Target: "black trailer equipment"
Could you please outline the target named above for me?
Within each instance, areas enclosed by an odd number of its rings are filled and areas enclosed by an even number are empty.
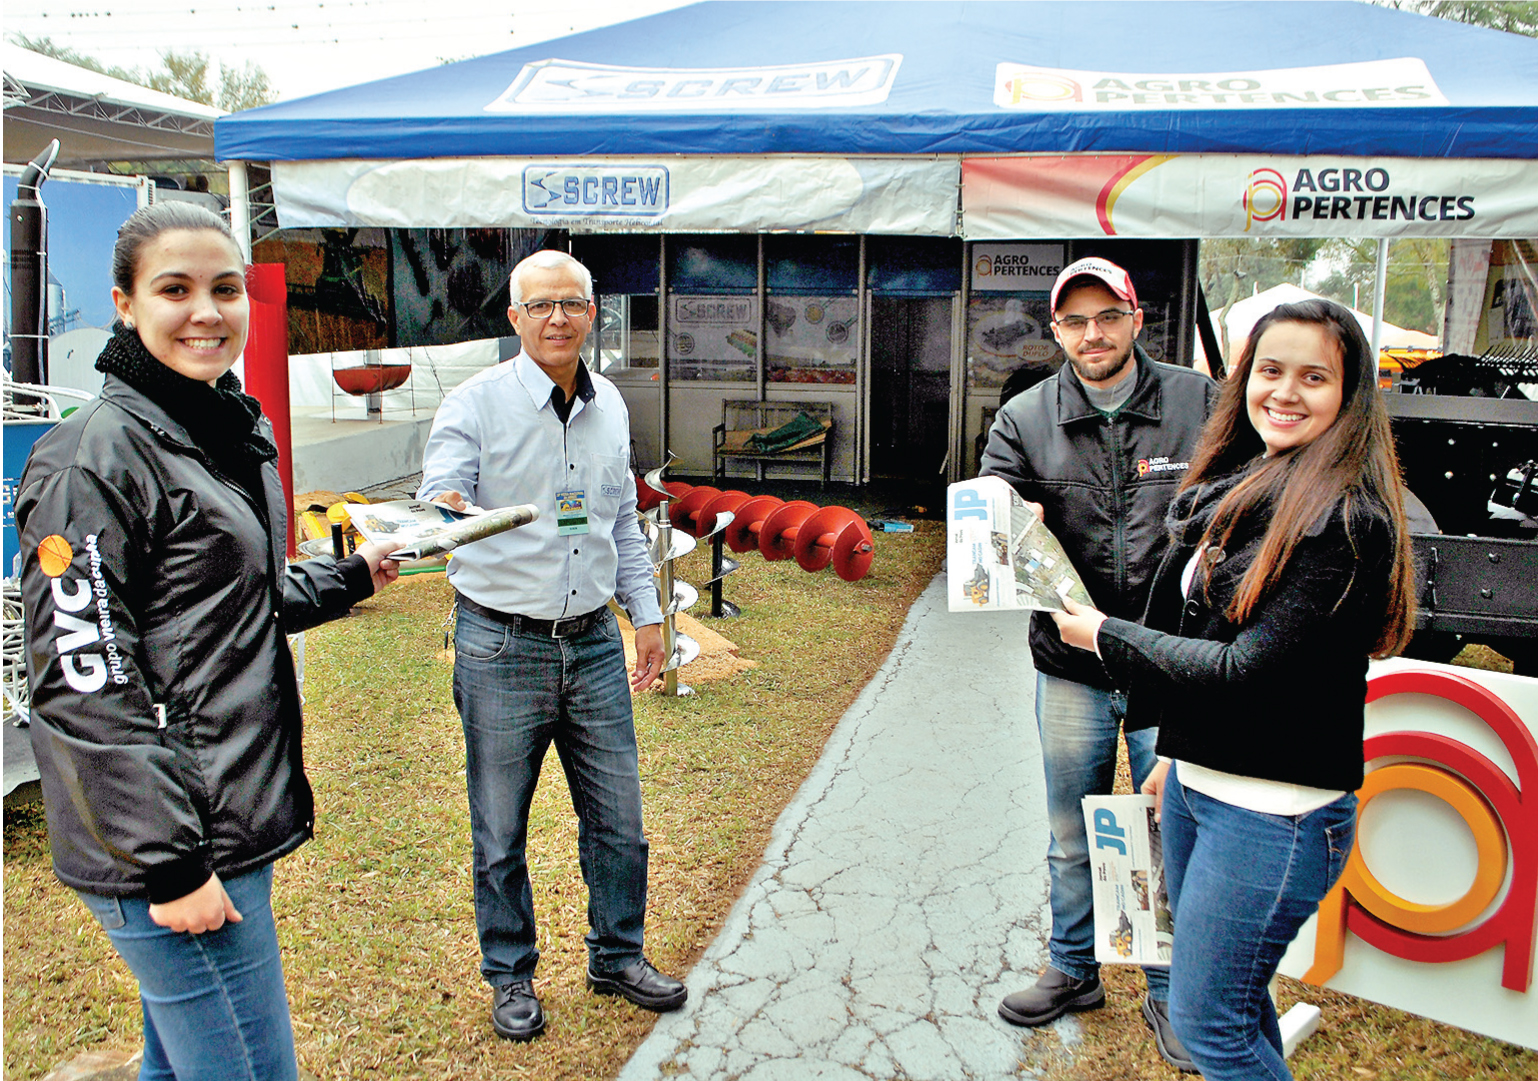
[[[1385,395],[1407,484],[1436,518],[1441,534],[1418,534],[1413,537],[1420,584],[1418,633],[1409,653],[1422,659],[1446,661],[1466,642],[1483,643],[1512,660],[1516,674],[1538,676],[1538,404],[1521,389],[1538,385],[1538,356],[1507,353],[1477,357],[1451,355],[1418,366],[1397,392]]]

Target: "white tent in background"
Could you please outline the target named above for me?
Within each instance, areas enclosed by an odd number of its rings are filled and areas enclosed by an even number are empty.
[[[1255,323],[1263,316],[1281,304],[1324,298],[1299,286],[1284,283],[1235,303],[1228,311],[1224,320],[1227,336],[1229,358],[1236,359]],[[1401,348],[1434,349],[1441,347],[1435,336],[1400,327],[1385,321],[1382,326],[1381,349]],[[1373,338],[1374,316],[1350,308],[1369,340]]]
[[[4,96],[4,161],[23,164],[38,154],[56,137],[62,145],[54,168],[89,169],[101,162],[119,160],[214,159],[214,121],[225,114],[222,110],[165,94],[30,51],[6,41],[3,46]]]

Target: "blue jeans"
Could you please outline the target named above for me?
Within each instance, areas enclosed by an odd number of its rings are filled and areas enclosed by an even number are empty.
[[[1166,780],[1161,826],[1167,885],[1175,923],[1169,1006],[1172,1026],[1207,1081],[1291,1081],[1269,985],[1287,947],[1343,871],[1354,841],[1357,797],[1352,792],[1315,811],[1299,816],[1271,815],[1236,807],[1180,785],[1177,762]]]
[[[1050,835],[1048,855],[1052,928],[1048,954],[1051,966],[1078,980],[1098,974],[1094,948],[1093,904],[1088,840],[1081,800],[1087,795],[1111,795],[1114,786],[1118,736],[1126,713],[1126,696],[1122,692],[1108,691],[1038,672],[1035,703],[1046,784]],[[1125,733],[1134,788],[1139,787],[1155,765],[1156,728]],[[1144,968],[1151,996],[1161,1001],[1168,996],[1168,970],[1163,967]]]
[[[150,921],[147,899],[117,898],[78,892],[78,896],[105,929],[112,944],[139,981],[145,1043],[139,1081],[295,1081],[297,1071],[293,1037],[271,905],[272,866],[222,882],[243,920],[200,934],[172,931]]]
[[[476,915],[484,976],[493,986],[533,976],[539,959],[531,884],[525,855],[530,808],[545,754],[552,742],[562,763],[579,823],[578,842],[580,868],[589,893],[587,943],[592,970],[614,972],[641,959],[647,889],[648,844],[643,833],[637,746],[622,643],[614,615],[607,613],[586,634],[559,639],[519,631],[460,606],[455,631],[454,697],[465,731]]]

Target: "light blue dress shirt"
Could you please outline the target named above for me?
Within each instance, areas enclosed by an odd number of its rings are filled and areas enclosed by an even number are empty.
[[[420,499],[451,491],[486,509],[531,503],[541,515],[535,523],[469,544],[455,552],[446,572],[456,590],[485,607],[542,619],[555,619],[589,613],[615,596],[638,627],[662,622],[652,565],[636,515],[636,487],[629,465],[630,441],[627,409],[616,387],[602,375],[590,374],[595,393],[591,402],[575,397],[568,423],[563,425],[550,402],[553,381],[521,351],[517,357],[471,377],[447,395],[438,409],[425,450]],[[564,537],[557,534],[556,492],[582,491],[591,532]]]

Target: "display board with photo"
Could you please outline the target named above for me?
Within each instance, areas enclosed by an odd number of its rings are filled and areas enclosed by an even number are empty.
[[[766,303],[767,340],[766,359],[769,380],[775,382],[850,384],[855,382],[859,335],[857,298],[853,296],[771,296]]]
[[[756,373],[759,316],[757,298],[750,296],[675,295],[669,298],[667,337],[669,378],[687,380],[753,381]]]

